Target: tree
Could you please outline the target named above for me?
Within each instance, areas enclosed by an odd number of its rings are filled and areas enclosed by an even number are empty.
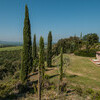
[[[63,49],[61,48],[60,61],[60,81],[62,81],[63,73]]]
[[[50,67],[51,67],[52,63],[52,35],[51,30],[48,35],[48,39],[47,52],[47,66]]]
[[[36,71],[36,69],[38,61],[36,60],[38,60],[37,57],[37,52],[36,39],[36,35],[34,35],[33,42],[33,70]]]
[[[80,34],[80,40],[82,40],[82,31]]]
[[[38,75],[38,94],[39,100],[41,100],[41,84],[43,80],[44,76],[45,67],[44,66],[44,41],[43,37],[40,37],[39,48],[39,62]],[[42,79],[42,80],[41,81],[41,79]]]
[[[89,34],[88,34],[84,36],[83,35],[83,40],[86,45],[86,47],[87,53],[88,53],[92,45],[94,45],[94,43],[98,43],[99,42],[99,38],[97,34],[95,33],[91,33]]]
[[[94,43],[98,43],[99,42],[99,38],[97,34],[95,33],[91,33],[86,35],[83,37],[83,40],[88,42],[89,45],[93,45]]]
[[[24,21],[23,36],[23,44],[22,55],[21,70],[21,80],[24,84],[25,81],[27,81],[27,77],[29,72],[31,71],[32,65],[32,49],[31,36],[31,32],[30,23],[28,9],[27,4],[25,7],[25,17]]]

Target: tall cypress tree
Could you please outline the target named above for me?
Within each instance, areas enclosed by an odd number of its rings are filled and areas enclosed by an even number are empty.
[[[33,42],[33,70],[36,71],[37,63],[37,52],[36,39],[36,35],[34,35]]]
[[[52,35],[51,30],[48,35],[48,39],[47,52],[47,66],[50,67],[51,67],[52,63]]]
[[[61,51],[60,60],[60,81],[62,81],[63,73],[63,49],[61,47]]]
[[[43,80],[40,80],[44,78],[44,73],[45,69],[44,64],[44,40],[41,36],[40,38],[39,47],[39,62],[38,75],[38,96],[39,100],[41,100],[41,84]]]
[[[23,44],[22,57],[21,72],[21,81],[24,82],[27,80],[28,73],[31,71],[32,65],[32,49],[31,36],[31,32],[30,23],[28,9],[27,4],[25,7],[25,17],[24,21],[23,36]]]
[[[44,41],[43,37],[40,37],[40,42],[39,46],[40,44],[39,53],[39,65],[41,73],[42,79],[44,77],[44,73],[45,69],[44,64]]]
[[[80,34],[80,40],[82,40],[82,31]]]

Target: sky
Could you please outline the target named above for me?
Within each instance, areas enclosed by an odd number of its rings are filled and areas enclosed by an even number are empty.
[[[37,41],[39,41],[40,36],[43,36],[46,43],[49,31],[52,31],[53,38],[53,42],[57,42],[58,40],[62,38],[66,38],[70,36],[74,36],[75,35],[80,36],[81,31],[83,34],[84,35],[88,33],[97,33],[100,37],[100,0],[0,0],[0,41],[7,41],[22,42],[23,40],[23,31],[25,12],[25,4],[27,4],[29,9],[29,15],[31,26],[31,34],[33,39],[33,35],[36,34],[37,37]]]

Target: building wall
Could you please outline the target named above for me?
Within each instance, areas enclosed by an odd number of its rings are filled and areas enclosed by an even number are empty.
[[[96,54],[96,57],[99,61],[100,59],[100,54]]]

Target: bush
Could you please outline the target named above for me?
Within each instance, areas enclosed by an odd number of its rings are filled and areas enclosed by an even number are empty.
[[[8,74],[13,75],[14,75],[14,73],[20,69],[21,65],[21,58],[20,60],[21,57],[20,52],[21,54],[21,50],[17,50],[13,51],[0,51],[0,79],[3,79],[4,77],[10,75]]]
[[[95,92],[90,88],[86,90],[86,94],[93,94]]]
[[[96,92],[92,94],[91,99],[94,100],[100,100],[100,91],[98,92]]]
[[[90,57],[95,57],[96,55],[96,51],[99,51],[95,49],[90,49],[89,51],[85,50],[75,51],[74,54],[79,56]]]
[[[12,90],[12,89],[9,85],[1,84],[0,85],[0,96],[1,98],[6,97],[7,97]]]

